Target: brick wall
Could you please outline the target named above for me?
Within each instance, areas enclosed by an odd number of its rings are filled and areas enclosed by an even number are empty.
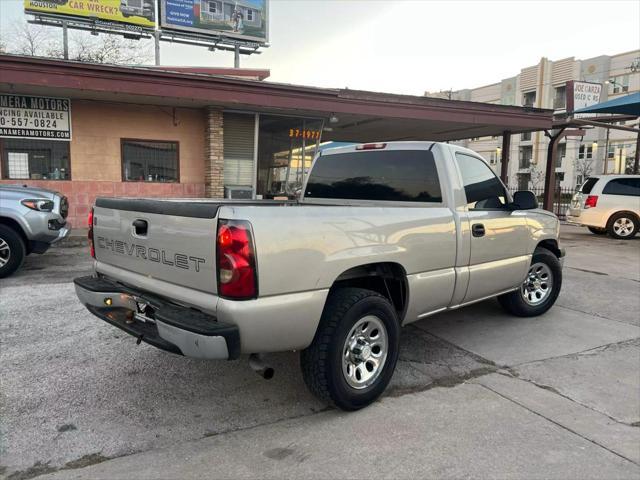
[[[1,180],[0,183],[7,184],[25,184],[49,189],[60,192],[69,199],[69,212],[68,219],[74,228],[86,228],[87,216],[90,208],[95,202],[96,197],[101,196],[128,197],[203,198],[206,186],[202,183],[156,183],[134,182],[88,181],[73,181],[13,180]]]
[[[208,197],[220,198],[224,197],[224,152],[223,129],[223,111],[209,106],[206,111],[205,140],[204,151],[205,149],[205,170],[204,174],[205,184],[205,195]]]

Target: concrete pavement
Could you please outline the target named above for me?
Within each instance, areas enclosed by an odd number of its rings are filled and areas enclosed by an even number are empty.
[[[134,347],[132,339],[95,320],[74,302],[70,280],[73,271],[89,268],[83,252],[68,248],[41,271],[38,263],[1,285],[0,310],[2,401],[0,412],[3,439],[0,464],[5,466],[4,475],[15,480],[50,473],[56,478],[258,478],[277,477],[486,478],[638,478],[640,474],[640,329],[638,325],[640,282],[640,239],[622,242],[589,234],[587,230],[565,227],[561,238],[568,251],[563,291],[556,307],[542,317],[527,320],[507,316],[491,301],[425,320],[404,329],[400,363],[387,396],[364,411],[348,414],[327,409],[305,391],[294,354],[275,355],[276,377],[270,382],[262,381],[241,362],[205,363],[168,355],[146,346]]]

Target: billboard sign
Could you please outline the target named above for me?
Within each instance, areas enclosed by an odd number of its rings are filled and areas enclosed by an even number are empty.
[[[268,0],[160,0],[161,29],[178,30],[212,36],[229,38],[251,42],[267,43],[268,39]]]
[[[600,101],[602,90],[602,84],[589,82],[575,81],[568,81],[566,90],[567,94],[567,112],[571,112],[594,105],[601,102]]]
[[[155,29],[155,0],[24,0],[25,12],[35,14],[39,13],[105,22],[113,22],[144,28]]]
[[[20,95],[11,95],[1,94],[0,99],[0,138],[46,139],[53,140],[71,140],[71,104],[70,99]]]

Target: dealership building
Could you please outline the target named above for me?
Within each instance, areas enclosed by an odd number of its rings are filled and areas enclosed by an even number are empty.
[[[303,181],[315,154],[330,142],[358,142],[404,140],[450,140],[537,131],[552,127],[552,110],[370,92],[345,89],[316,88],[267,82],[268,70],[167,67],[130,67],[93,64],[0,54],[0,183],[17,183],[42,186],[62,192],[69,198],[71,223],[84,227],[87,213],[97,196],[206,197],[257,198],[293,197]]]

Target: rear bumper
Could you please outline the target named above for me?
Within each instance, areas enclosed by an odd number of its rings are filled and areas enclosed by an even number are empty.
[[[142,292],[136,291],[104,278],[89,276],[74,279],[77,296],[89,311],[104,321],[126,332],[144,342],[166,351],[194,358],[209,359],[236,359],[240,354],[240,339],[238,327],[227,323],[219,322],[215,317],[190,308],[176,305]],[[153,319],[149,318],[140,312],[139,304],[149,305],[153,310]]]

